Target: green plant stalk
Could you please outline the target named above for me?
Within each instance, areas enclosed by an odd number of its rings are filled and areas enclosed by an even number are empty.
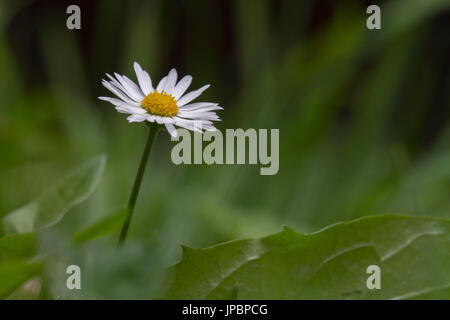
[[[156,136],[159,130],[159,126],[154,123],[148,123],[149,130],[147,139],[140,163],[135,179],[134,183],[128,204],[126,217],[119,236],[118,247],[121,247],[126,239],[137,199],[142,181],[144,175],[148,160],[151,149]]]

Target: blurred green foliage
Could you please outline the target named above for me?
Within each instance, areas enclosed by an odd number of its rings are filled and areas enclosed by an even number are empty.
[[[38,256],[44,264],[39,293],[39,298],[149,298],[161,296],[161,269],[180,260],[181,244],[203,247],[238,238],[259,237],[279,231],[283,223],[300,232],[311,232],[330,224],[373,214],[400,213],[404,215],[450,217],[450,75],[449,2],[445,0],[382,1],[382,31],[366,30],[365,1],[109,1],[79,1],[83,14],[81,31],[69,31],[65,25],[65,1],[1,1],[0,9],[0,217],[28,203],[72,168],[99,153],[107,153],[108,161],[101,181],[90,198],[69,212],[59,224],[38,234]],[[74,237],[97,221],[123,208],[127,201],[146,135],[145,126],[129,123],[108,104],[98,101],[96,97],[107,93],[99,82],[106,72],[118,72],[133,77],[132,63],[138,60],[156,81],[174,65],[180,73],[194,75],[193,89],[207,82],[213,85],[202,97],[205,101],[217,101],[225,108],[219,128],[280,128],[280,172],[275,176],[259,176],[259,166],[240,165],[230,166],[207,165],[174,166],[170,160],[171,143],[168,134],[161,134],[156,141],[138,201],[127,244],[118,255],[115,247],[117,234],[80,244],[74,243]],[[66,266],[77,263],[83,271],[83,291],[69,291],[65,288]],[[15,262],[32,275],[42,266]],[[6,264],[0,272],[13,268]]]

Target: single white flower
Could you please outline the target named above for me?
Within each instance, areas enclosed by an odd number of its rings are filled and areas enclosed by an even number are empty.
[[[119,98],[103,97],[97,97],[114,105],[117,111],[121,113],[130,114],[126,119],[130,122],[140,122],[144,121],[155,122],[166,127],[171,136],[176,137],[177,133],[175,126],[181,127],[190,130],[201,132],[203,129],[209,131],[216,131],[212,121],[221,121],[215,111],[222,109],[217,103],[205,102],[189,103],[199,96],[210,86],[206,85],[198,89],[185,94],[193,79],[190,75],[187,75],[177,82],[177,70],[171,69],[167,76],[163,77],[158,84],[156,88],[153,88],[151,79],[148,73],[142,69],[138,63],[134,61],[134,69],[138,80],[139,86],[126,76],[114,73],[115,78],[108,74],[106,74],[110,81],[102,79],[102,84]]]

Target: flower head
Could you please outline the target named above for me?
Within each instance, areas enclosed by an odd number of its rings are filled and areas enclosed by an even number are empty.
[[[205,102],[190,103],[203,93],[210,85],[206,85],[198,89],[185,94],[192,81],[191,75],[186,75],[177,82],[177,70],[171,69],[167,76],[163,77],[155,88],[153,88],[151,79],[148,73],[142,69],[138,63],[134,61],[134,69],[138,80],[139,86],[125,75],[120,75],[114,72],[114,77],[108,74],[106,74],[110,81],[102,79],[102,84],[118,98],[104,97],[99,97],[99,99],[109,102],[114,105],[118,112],[122,113],[131,114],[126,118],[130,122],[140,122],[144,121],[155,122],[165,126],[170,134],[175,137],[177,136],[176,126],[195,131],[202,132],[203,129],[209,131],[216,131],[212,121],[221,121],[215,111],[222,109],[217,103]]]

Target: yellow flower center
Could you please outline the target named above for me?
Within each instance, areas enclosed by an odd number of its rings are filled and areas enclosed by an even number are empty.
[[[175,98],[170,94],[168,94],[163,91],[161,93],[154,91],[146,96],[141,103],[141,107],[147,110],[151,114],[160,116],[164,116],[168,117],[176,115],[178,111],[178,107]]]

